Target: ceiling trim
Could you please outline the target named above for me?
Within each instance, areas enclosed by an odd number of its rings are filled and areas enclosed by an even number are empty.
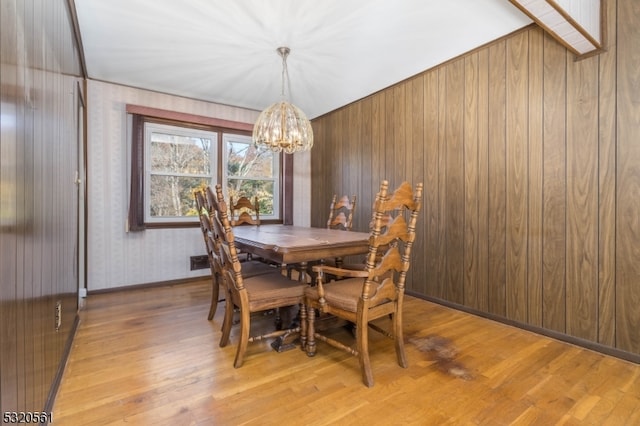
[[[601,36],[602,32],[602,23],[601,4],[600,0],[596,0],[589,2],[583,2],[573,3],[574,9],[570,12],[554,0],[508,0],[527,15],[553,37],[576,55],[581,56],[602,50]],[[588,31],[579,22],[581,17],[587,15],[596,16],[596,27]]]

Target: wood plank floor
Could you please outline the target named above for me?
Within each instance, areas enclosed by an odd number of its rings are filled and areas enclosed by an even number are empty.
[[[205,281],[89,296],[81,313],[81,322],[54,406],[53,425],[263,425],[267,424],[324,425],[401,425],[479,424],[484,425],[625,425],[640,424],[640,366],[628,362],[425,301],[408,297],[405,308],[405,334],[409,368],[403,369],[396,365],[392,342],[372,331],[371,349],[375,386],[367,389],[361,382],[357,359],[318,341],[318,354],[311,359],[298,349],[277,354],[266,342],[251,344],[242,369],[232,368],[236,339],[232,334],[232,346],[219,348],[222,302],[213,321],[208,321],[209,283]],[[265,315],[256,318],[256,326],[271,327],[274,317]],[[348,339],[348,332],[342,329],[337,333]]]

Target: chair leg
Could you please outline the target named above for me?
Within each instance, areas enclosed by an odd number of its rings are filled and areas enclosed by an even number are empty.
[[[219,345],[220,347],[224,347],[228,344],[229,340],[230,333],[233,323],[234,305],[230,294],[227,294],[225,302],[225,312],[222,327],[222,333]]]
[[[240,323],[240,334],[239,339],[234,365],[235,368],[239,368],[243,365],[244,357],[249,342],[250,322],[250,313],[245,310],[241,310],[240,314],[241,318]]]
[[[404,368],[408,368],[408,363],[406,357],[404,346],[403,330],[402,323],[402,318],[400,313],[396,313],[393,317],[393,322],[395,346],[397,361],[400,366]]]
[[[208,320],[212,320],[216,312],[219,298],[219,287],[218,277],[215,271],[212,275],[212,286],[211,303],[208,315]]]
[[[372,387],[374,385],[374,381],[372,373],[368,348],[368,328],[364,320],[363,324],[357,325],[356,328],[356,336],[358,353],[358,357],[364,384],[368,387]]]

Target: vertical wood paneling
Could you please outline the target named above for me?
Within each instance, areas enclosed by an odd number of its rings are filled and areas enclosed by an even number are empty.
[[[18,358],[15,373],[31,371],[29,367],[33,361],[34,351],[32,339],[28,337],[34,328],[33,305],[34,295],[31,286],[25,285],[20,293],[18,288],[17,309],[17,316],[18,320],[16,330],[17,336],[23,336],[18,342],[18,352],[26,355]],[[32,140],[27,140],[25,131],[27,119],[26,101],[22,98],[16,100],[16,123],[15,128],[18,133],[16,140],[22,140],[23,143],[16,144],[16,165],[22,165],[28,153],[33,151]],[[22,407],[26,407],[35,402],[33,373],[17,375],[17,391],[18,399],[22,401]],[[30,283],[32,278],[28,272],[17,266],[27,261],[26,257],[29,253],[25,239],[18,238],[16,248],[16,282]],[[28,179],[18,181],[17,176],[15,182],[20,188],[16,192],[16,217],[24,217],[26,200],[31,192],[28,188]],[[18,16],[23,16],[26,20],[30,19],[29,12],[25,10],[26,2],[18,2],[16,6]],[[21,68],[24,64],[17,64],[21,70],[18,74],[17,86],[24,87],[26,83],[26,72]]]
[[[567,88],[567,264],[567,332],[572,335],[592,341],[597,341],[597,295],[597,258],[598,248],[597,241],[598,199],[598,120],[593,119],[598,116],[598,57],[593,57],[580,61],[568,63]]]
[[[18,53],[17,48],[18,39],[16,1],[1,1],[0,17],[2,26],[0,41],[0,54],[3,58],[0,64],[0,105],[2,116],[2,124],[0,128],[0,196],[1,220],[0,224],[2,231],[0,235],[0,267],[2,274],[0,281],[0,367],[0,400],[3,411],[11,407],[17,409],[24,406],[24,400],[18,400],[18,376],[24,372],[18,370],[18,355],[17,351],[18,339],[17,329],[18,321],[17,301],[18,297],[17,277],[18,215],[16,199],[19,190],[17,148],[17,115],[19,100],[18,75]]]
[[[478,308],[483,312],[488,312],[489,308],[489,49],[483,49],[478,52],[478,139],[478,234],[479,242],[478,265]]]
[[[393,91],[393,102],[392,125],[388,130],[392,136],[386,141],[390,146],[392,154],[389,159],[390,169],[387,169],[387,174],[391,187],[396,187],[410,176],[406,169],[406,152],[410,144],[407,139],[406,114],[405,108],[406,104],[405,98],[406,86],[406,82],[394,86]]]
[[[424,97],[423,118],[425,127],[424,144],[424,181],[423,208],[422,212],[425,223],[425,252],[424,256],[427,272],[425,282],[427,295],[435,297],[445,297],[442,293],[442,285],[439,266],[442,258],[439,248],[439,219],[438,212],[439,180],[440,174],[438,168],[439,153],[438,138],[438,114],[439,110],[438,101],[438,71],[431,71],[424,74]]]
[[[464,144],[464,204],[465,208],[464,221],[464,305],[474,308],[479,308],[478,299],[478,293],[479,249],[480,245],[479,234],[479,215],[478,200],[480,192],[478,184],[479,174],[478,90],[479,86],[478,53],[465,57],[464,81],[465,85],[464,120],[463,132]]]
[[[73,179],[77,164],[78,136],[76,83],[79,75],[79,53],[75,48],[66,0],[30,0],[18,1],[8,0],[0,2],[0,111],[2,118],[0,137],[0,256],[2,275],[0,286],[0,404],[2,411],[42,411],[48,409],[46,405],[63,359],[65,345],[76,319],[78,278],[77,273],[77,223],[78,201]],[[55,330],[55,306],[58,301],[62,307],[61,327]]]
[[[362,101],[361,112],[361,138],[362,144],[357,155],[362,158],[361,169],[355,171],[361,175],[362,170],[373,170],[373,160],[378,157],[374,140],[374,126],[373,122],[374,106],[373,98],[369,97]],[[371,186],[369,180],[369,176],[361,176],[361,181],[359,191],[353,194],[357,195],[357,200],[356,211],[354,219],[354,229],[366,231],[371,218],[371,211],[370,209],[373,204],[373,196]]]
[[[345,132],[347,125],[345,118],[345,116],[349,112],[343,109],[338,112],[333,119],[332,136],[336,144],[336,149],[333,151],[331,160],[329,164],[332,171],[331,175],[330,184],[331,191],[334,192],[340,188],[348,175],[347,173],[345,176],[345,163],[344,158],[345,140],[348,136]]]
[[[640,297],[640,145],[638,137],[640,126],[640,76],[640,48],[640,2],[619,0],[618,4],[617,95],[617,134],[618,138],[617,165],[617,180],[618,184],[616,218],[617,225],[616,234],[616,278],[617,282],[616,307],[616,343],[619,348],[637,353],[640,351]]]
[[[371,110],[351,104],[344,109],[360,108],[359,114],[349,114],[349,125],[361,126],[360,138],[371,139],[371,158],[361,164],[362,191],[376,192],[381,179],[423,181],[425,186],[421,236],[425,241],[416,244],[409,291],[456,303],[523,324],[535,326],[640,355],[640,286],[640,165],[640,145],[636,136],[640,127],[640,79],[636,73],[640,66],[640,3],[604,0],[607,49],[599,55],[579,60],[538,27],[530,27],[370,96]],[[334,124],[342,113],[339,109],[321,120],[324,126],[347,130]],[[340,144],[325,140],[325,150],[335,150]]]
[[[425,147],[424,140],[424,80],[422,76],[411,79],[410,94],[407,98],[410,102],[408,109],[412,117],[410,130],[411,134],[412,148],[407,150],[407,163],[411,163],[411,184],[415,186],[418,183],[424,183],[424,151]],[[426,294],[426,278],[427,272],[425,262],[414,262],[415,268],[411,268],[410,280],[407,280],[409,290],[422,294]],[[425,250],[426,232],[425,221],[419,221],[416,225],[416,240],[412,249],[423,254]]]
[[[610,346],[615,346],[615,279],[616,186],[615,178],[616,168],[616,155],[615,94],[616,86],[615,79],[610,77],[616,75],[616,31],[608,31],[605,46],[606,51],[599,56],[599,132],[600,136],[599,155],[599,192],[598,279],[598,342]],[[617,16],[615,0],[603,1],[603,10],[606,20],[604,26],[609,29],[615,28]]]
[[[437,267],[436,271],[438,287],[437,295],[447,300],[452,300],[454,291],[448,284],[448,280],[447,265],[448,261],[447,244],[447,214],[446,210],[447,196],[446,192],[447,176],[448,171],[446,167],[447,152],[446,141],[446,126],[448,113],[446,99],[447,95],[446,90],[446,67],[437,69],[438,76],[437,89],[438,93],[437,103],[438,109],[437,118],[437,149],[438,155],[436,158],[437,165],[435,169],[438,174],[438,183],[436,189],[438,193],[436,206],[437,210],[437,249],[434,255],[437,260]]]
[[[528,171],[527,167],[528,149],[528,33],[522,32],[508,39],[506,49],[506,83],[507,91],[506,104],[508,113],[506,115],[506,266],[506,314],[507,318],[523,322],[527,321],[527,229]]]
[[[404,101],[402,111],[402,117],[404,120],[403,126],[405,132],[401,135],[405,142],[399,142],[399,144],[404,146],[403,158],[399,161],[401,171],[404,167],[404,173],[398,174],[398,178],[401,182],[406,180],[413,185],[413,154],[416,147],[414,145],[414,127],[413,122],[414,116],[412,106],[413,108],[413,89],[412,80],[407,80],[403,85],[404,89],[403,98]]]
[[[395,115],[394,113],[398,88],[390,88],[385,97],[385,108],[383,111],[385,123],[385,135],[382,144],[384,155],[382,160],[381,179],[385,179],[389,181],[392,188],[394,184],[393,178],[395,159],[395,127],[399,124],[395,122]],[[375,185],[379,187],[380,181]]]
[[[543,74],[544,83],[543,120],[544,155],[543,172],[543,265],[543,327],[564,333],[566,312],[565,275],[565,262],[566,174],[566,103],[565,99],[566,87],[566,64],[567,51],[545,34],[543,47],[545,64]]]
[[[375,199],[375,195],[379,189],[380,182],[385,179],[386,173],[384,166],[386,131],[386,90],[373,96],[373,107],[372,116],[373,130],[372,135],[373,147],[372,151],[373,155],[372,162],[371,185],[371,203],[368,207],[372,206]],[[362,231],[369,231],[369,224],[361,228]]]
[[[353,106],[347,110],[348,116],[348,121],[345,134],[349,136],[344,146],[345,150],[345,162],[344,166],[348,172],[348,177],[345,181],[341,182],[341,192],[336,195],[347,195],[362,194],[361,186],[361,171],[363,168],[362,163],[365,157],[360,153],[365,150],[363,144],[363,140],[361,136],[361,126],[353,125],[359,122],[362,112],[362,102],[356,102]],[[325,209],[328,215],[329,202],[327,203]],[[366,207],[364,211],[369,211]]]
[[[446,231],[446,281],[450,296],[450,300],[460,304],[464,304],[464,177],[464,82],[464,60],[460,59],[451,63],[446,69],[446,109],[444,137],[446,178],[445,183],[445,213],[443,217],[447,218],[445,227]]]
[[[506,250],[506,180],[506,141],[505,137],[506,109],[506,68],[506,41],[501,41],[489,47],[489,118],[489,237],[489,312],[502,316],[506,314],[506,272],[505,268]]]
[[[528,158],[528,202],[527,255],[527,287],[528,323],[535,326],[542,326],[543,313],[542,308],[542,257],[543,243],[542,239],[543,215],[543,123],[543,46],[544,32],[539,28],[529,31],[529,47],[528,130],[529,147]]]

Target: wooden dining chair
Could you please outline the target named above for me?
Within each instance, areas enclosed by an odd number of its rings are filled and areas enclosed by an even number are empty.
[[[234,201],[233,196],[229,196],[229,219],[232,226],[260,225],[259,205],[257,195],[252,203],[249,197],[243,196]],[[241,261],[252,260],[253,258],[252,253],[239,253],[239,257]],[[263,259],[255,259],[259,261]]]
[[[321,265],[312,267],[317,275],[316,286],[305,289],[305,300],[307,320],[307,335],[302,337],[303,346],[309,356],[316,355],[316,340],[320,340],[358,357],[363,381],[368,388],[374,385],[369,354],[368,339],[368,329],[371,328],[394,340],[397,362],[403,368],[408,366],[404,349],[402,313],[406,274],[410,266],[411,249],[416,235],[415,227],[418,215],[421,208],[423,184],[417,184],[414,191],[407,182],[402,183],[393,194],[388,195],[388,182],[383,180],[374,204],[373,221],[365,270],[361,271]],[[315,309],[323,313],[331,314],[355,324],[355,346],[350,346],[334,338],[319,333],[315,328]],[[328,283],[324,279],[328,274],[345,278],[345,279]],[[389,327],[371,322],[382,318],[390,318]],[[385,217],[393,216],[392,221],[385,226]],[[379,251],[384,252],[381,257]]]
[[[231,226],[250,225],[260,225],[260,219],[258,197],[254,197],[253,203],[247,196],[242,196],[235,200],[230,196],[229,204],[230,214],[230,220]]]
[[[353,216],[355,212],[356,204],[356,195],[352,195],[351,200],[347,195],[343,195],[339,200],[335,193],[330,204],[328,219],[326,225],[327,229],[335,229],[348,231],[352,230]],[[295,264],[286,265],[287,277],[292,278],[292,271],[298,271],[298,277],[309,276],[313,282],[315,279],[312,271],[312,267],[315,263]],[[342,262],[341,257],[322,261],[332,266],[340,266]]]
[[[195,191],[196,207],[200,213],[199,218],[200,228],[203,234],[205,247],[211,271],[212,287],[210,308],[208,314],[208,320],[212,320],[216,312],[218,304],[225,299],[220,300],[220,288],[223,287],[223,295],[225,285],[223,280],[220,250],[220,237],[214,232],[211,220],[212,216],[216,214],[217,202],[211,195],[213,194],[209,186],[204,191]],[[262,262],[254,261],[248,261],[244,266],[244,270],[245,276],[254,276],[274,272],[276,269]]]
[[[217,214],[212,217],[212,221],[215,234],[220,235],[222,267],[226,286],[226,293],[225,316],[220,344],[221,348],[228,345],[234,311],[234,306],[238,306],[240,317],[240,335],[234,363],[235,368],[242,367],[246,350],[249,343],[269,338],[282,336],[292,333],[303,332],[306,328],[306,316],[305,309],[302,303],[306,284],[291,280],[284,276],[278,268],[271,273],[248,277],[244,274],[245,263],[239,261],[232,227],[228,217],[226,204],[223,197],[221,187],[216,185],[217,202],[218,202]],[[286,307],[300,305],[301,325],[277,329],[269,333],[257,335],[251,335],[251,313]]]
[[[221,273],[219,258],[214,252],[213,240],[211,238],[211,231],[210,214],[205,197],[205,193],[201,190],[196,190],[194,193],[196,208],[198,212],[200,228],[202,233],[211,273],[212,284],[211,301],[208,317],[209,320],[212,320],[215,314],[219,300],[220,279]]]
[[[216,210],[216,203],[217,205],[216,196],[213,191],[211,187],[212,186],[207,186],[204,191],[204,206],[209,214],[210,216],[214,214]]]
[[[354,194],[350,200],[346,194],[339,199],[337,199],[337,195],[334,194],[330,205],[327,223],[327,228],[332,229],[339,229],[348,231],[352,229],[353,216],[355,212],[356,204],[356,197]]]

